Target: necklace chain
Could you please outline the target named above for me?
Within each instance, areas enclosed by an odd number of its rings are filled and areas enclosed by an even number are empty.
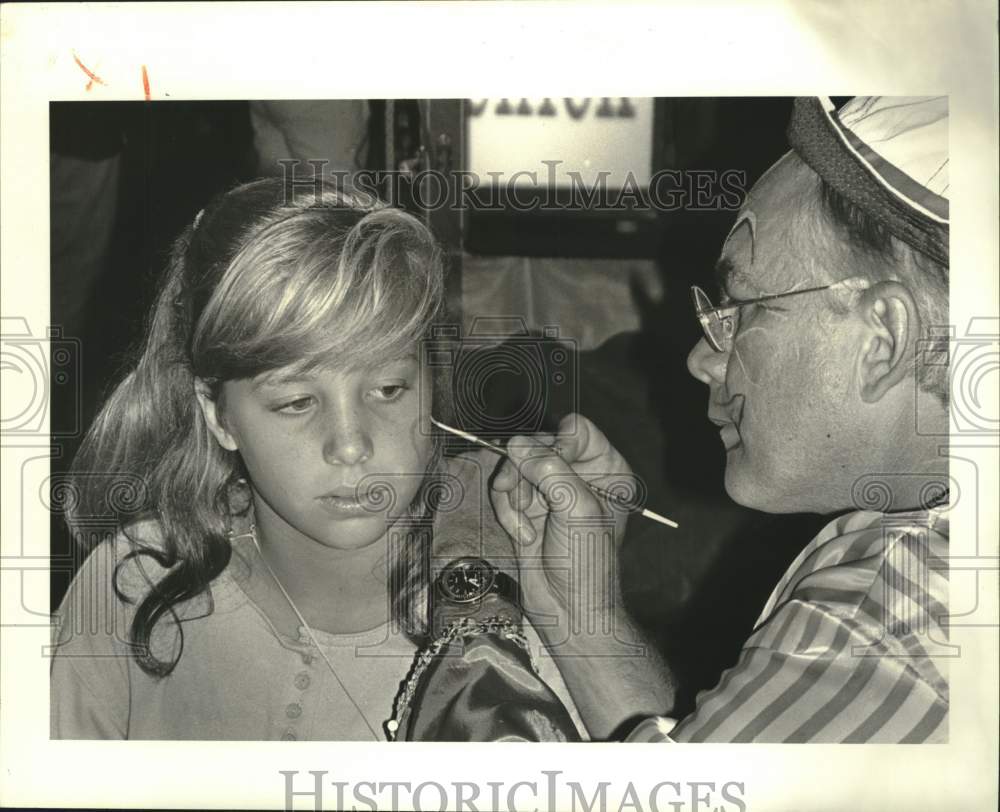
[[[379,736],[368,720],[364,713],[339,676],[327,655],[318,642],[312,629],[303,616],[264,555],[257,537],[255,522],[251,522],[248,533],[230,536],[231,540],[249,536],[253,543],[264,565],[308,636],[312,644],[321,656],[337,683],[356,711],[375,740],[380,740]]]

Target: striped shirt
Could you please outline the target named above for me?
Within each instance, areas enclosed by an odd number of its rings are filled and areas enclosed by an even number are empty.
[[[854,512],[829,523],[796,558],[772,593],[735,666],[725,672],[717,686],[698,695],[695,712],[678,722],[660,716],[644,721],[628,741],[821,742],[947,742],[948,681],[947,662],[954,652],[947,639],[948,574],[947,569],[948,521],[940,510],[905,513]]]

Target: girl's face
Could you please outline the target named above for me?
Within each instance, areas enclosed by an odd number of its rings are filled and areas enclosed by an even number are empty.
[[[327,368],[293,376],[280,369],[250,379],[224,382],[218,403],[199,397],[210,427],[223,448],[239,451],[248,472],[255,499],[258,526],[266,532],[294,542],[313,542],[328,548],[349,551],[365,548],[382,538],[392,520],[403,514],[420,487],[432,452],[430,430],[431,378],[415,353],[350,370]],[[368,486],[375,482],[384,483],[368,494]]]

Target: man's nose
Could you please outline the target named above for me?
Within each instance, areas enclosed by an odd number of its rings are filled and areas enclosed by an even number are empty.
[[[361,464],[372,456],[373,446],[371,435],[362,415],[352,409],[345,409],[331,417],[327,425],[323,451],[325,460],[330,464],[349,466]]]
[[[729,358],[729,353],[715,351],[708,343],[706,339],[702,338],[696,344],[689,353],[687,360],[687,366],[690,374],[707,385],[725,383],[726,370]]]

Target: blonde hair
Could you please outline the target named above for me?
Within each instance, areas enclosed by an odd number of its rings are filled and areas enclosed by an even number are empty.
[[[133,551],[126,557],[149,556],[170,571],[138,604],[130,636],[137,662],[148,674],[169,675],[183,649],[183,631],[175,659],[161,662],[149,649],[154,625],[177,604],[200,594],[227,566],[232,552],[227,534],[231,514],[246,508],[233,498],[245,473],[239,454],[222,449],[213,439],[194,398],[194,378],[202,379],[217,397],[223,381],[243,379],[284,367],[304,370],[331,362],[343,367],[412,347],[439,316],[444,302],[441,253],[428,229],[411,215],[321,179],[311,188],[287,186],[278,178],[243,184],[217,197],[176,240],[143,346],[133,368],[115,388],[88,432],[73,465],[75,496],[66,513],[74,532],[86,525],[86,517],[106,512],[115,478],[142,483],[144,500],[126,513],[115,510],[116,529],[127,536],[129,526],[146,517],[158,520],[162,539],[156,547],[133,539]],[[408,549],[390,568],[390,584],[401,587],[394,597],[393,616],[410,635],[426,632],[424,602],[429,538],[419,550]],[[412,516],[428,517],[433,511],[431,483],[440,466],[441,439],[437,436],[424,484],[410,508]],[[447,412],[450,398],[447,386],[436,381],[433,408]],[[113,476],[97,478],[87,475],[95,471]]]

